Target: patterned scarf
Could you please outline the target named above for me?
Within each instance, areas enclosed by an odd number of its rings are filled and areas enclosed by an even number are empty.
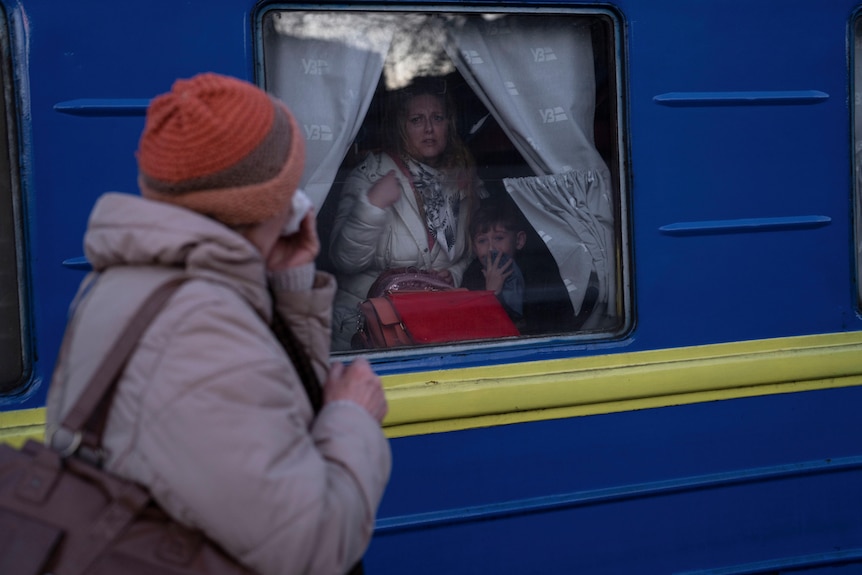
[[[451,262],[455,256],[456,230],[460,205],[460,199],[459,194],[446,193],[443,188],[444,174],[405,155],[403,160],[412,177],[414,186],[423,203],[428,234],[445,249]]]

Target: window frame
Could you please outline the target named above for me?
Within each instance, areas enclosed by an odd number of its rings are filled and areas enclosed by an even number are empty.
[[[851,97],[851,163],[852,199],[851,204],[853,208],[852,218],[853,224],[853,254],[852,263],[854,271],[856,310],[862,312],[862,11],[858,11],[850,20],[849,32],[851,40],[849,44],[851,52],[848,59],[851,67],[850,76]]]
[[[608,150],[611,156],[605,158],[612,179],[614,198],[613,262],[617,276],[616,299],[619,323],[611,329],[595,332],[527,336],[503,341],[469,341],[437,345],[390,349],[369,349],[355,351],[385,360],[446,355],[479,350],[491,353],[519,348],[542,348],[589,344],[611,344],[624,338],[631,332],[635,324],[632,292],[631,245],[628,162],[628,149],[623,136],[626,119],[623,99],[624,87],[624,70],[622,18],[616,11],[606,8],[588,7],[540,7],[459,6],[373,5],[357,7],[279,3],[265,6],[255,14],[255,69],[258,86],[267,87],[265,63],[266,57],[263,39],[263,23],[266,16],[273,11],[312,12],[357,12],[451,14],[482,14],[489,13],[509,15],[592,17],[605,22],[603,29],[608,33],[604,43],[605,53],[594,55],[607,63],[606,70],[608,76],[604,82],[608,89],[605,117],[608,121]]]
[[[19,166],[20,139],[17,109],[17,92],[14,73],[12,24],[4,9],[0,6],[0,80],[2,84],[2,95],[0,99],[0,131],[6,136],[0,139],[0,220],[0,232],[9,236],[0,240],[0,267],[4,270],[0,275],[0,289],[12,294],[13,302],[7,306],[0,306],[0,325],[13,326],[8,341],[5,336],[0,353],[0,397],[15,396],[25,392],[32,370],[31,346],[29,341],[28,270],[23,226],[25,221],[21,177]],[[13,342],[13,349],[8,349],[9,341]],[[10,270],[10,277],[6,277],[5,270]]]

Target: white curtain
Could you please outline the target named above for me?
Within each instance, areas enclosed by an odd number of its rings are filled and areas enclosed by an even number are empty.
[[[306,169],[300,185],[319,210],[326,198],[341,163],[359,131],[375,92],[392,38],[392,29],[375,22],[373,16],[354,13],[275,12],[264,23],[264,64],[267,91],[285,102],[293,112],[306,140],[307,154]]]
[[[536,177],[504,179],[505,187],[545,242],[558,265],[576,313],[581,309],[591,271],[596,270],[599,281],[601,315],[616,316],[616,291],[617,275],[615,261],[612,180],[608,168],[595,147],[593,132],[596,90],[591,33],[588,19],[533,17],[521,15],[494,18],[478,16],[455,20],[450,30],[449,54],[458,69],[494,116],[535,173]]]

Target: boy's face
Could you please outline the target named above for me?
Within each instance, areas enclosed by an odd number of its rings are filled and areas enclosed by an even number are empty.
[[[511,231],[500,225],[497,225],[490,229],[476,234],[473,239],[473,248],[476,255],[480,261],[484,261],[490,252],[496,252],[503,253],[511,258],[515,258],[515,253],[525,245],[526,237],[526,233],[522,231],[519,232]]]

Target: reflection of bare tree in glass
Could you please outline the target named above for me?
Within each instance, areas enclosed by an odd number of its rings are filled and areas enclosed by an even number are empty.
[[[327,12],[301,12],[286,11],[271,13],[273,29],[278,33],[303,38],[315,38],[341,42],[360,48],[379,52],[385,59],[384,71],[387,88],[394,89],[408,84],[414,77],[422,75],[446,75],[455,69],[445,52],[446,30],[449,21],[457,16],[414,13],[375,13],[339,11]]]
[[[410,14],[401,19],[401,25],[394,35],[392,46],[384,67],[388,88],[396,88],[408,84],[415,76],[436,75],[444,75],[454,71],[454,66],[445,52],[446,30],[446,20],[442,17]]]

